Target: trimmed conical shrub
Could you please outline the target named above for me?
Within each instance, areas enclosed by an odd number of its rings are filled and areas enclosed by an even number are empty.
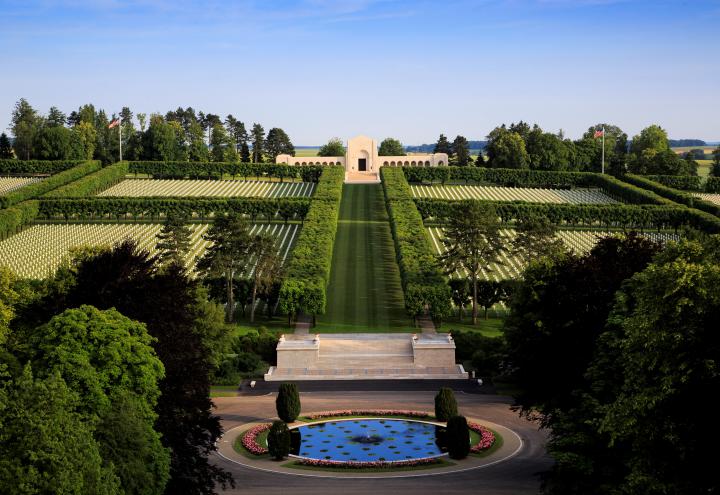
[[[447,449],[450,458],[455,459],[462,459],[468,456],[470,449],[470,434],[466,418],[462,416],[453,416],[448,420],[446,434]]]
[[[435,416],[438,421],[447,421],[452,417],[458,415],[457,403],[452,389],[443,386],[435,397]]]
[[[278,395],[276,399],[276,408],[278,417],[286,423],[290,423],[296,420],[300,413],[301,407],[299,393],[296,385],[292,383],[284,383],[280,385]]]
[[[267,439],[269,453],[275,460],[281,460],[288,456],[290,451],[291,435],[286,423],[282,421],[275,421],[270,428]]]

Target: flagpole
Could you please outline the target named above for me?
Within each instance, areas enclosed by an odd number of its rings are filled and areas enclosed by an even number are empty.
[[[603,125],[602,130],[602,152],[601,169],[601,173],[604,174],[604,168],[605,148],[605,130]]]
[[[122,133],[121,135],[122,123],[121,116],[119,116],[119,121],[118,125],[119,133],[119,161],[122,161]]]

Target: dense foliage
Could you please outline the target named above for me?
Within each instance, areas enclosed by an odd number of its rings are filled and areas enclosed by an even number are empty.
[[[470,433],[466,417],[454,415],[447,420],[446,435],[446,442],[449,458],[457,460],[466,458],[470,452]]]
[[[0,175],[9,175],[16,174],[20,175],[33,174],[54,174],[74,167],[81,164],[86,160],[29,160],[7,159],[0,159]]]
[[[436,395],[434,399],[435,409],[435,416],[438,421],[446,422],[458,414],[458,409],[457,402],[452,389],[443,386]]]
[[[75,181],[60,187],[46,194],[44,197],[48,198],[57,197],[82,197],[91,196],[123,180],[128,172],[128,166],[127,162],[119,162],[91,173]]]
[[[686,192],[674,189],[674,188],[655,181],[650,178],[627,174],[623,179],[630,183],[647,189],[674,202],[682,204],[711,214],[720,217],[720,206],[709,201],[704,200]]]
[[[450,288],[437,262],[436,256],[419,212],[413,201],[409,186],[401,169],[382,167],[381,172],[383,188],[404,292],[406,309],[409,315],[415,318],[428,312],[434,318],[439,319],[450,313]]]
[[[267,440],[269,454],[276,460],[282,460],[287,457],[290,451],[290,445],[291,441],[290,432],[285,421],[274,421],[268,432]]]
[[[317,187],[315,196],[311,200],[303,226],[287,264],[286,275],[280,291],[279,308],[291,318],[301,312],[313,315],[324,314],[327,297],[326,291],[329,280],[336,231],[344,177],[344,168],[334,166],[324,168]]]
[[[300,413],[301,409],[300,396],[296,384],[292,383],[282,383],[279,388],[277,397],[276,398],[276,408],[279,418],[286,423],[291,423],[296,420]]]
[[[701,184],[701,179],[699,176],[681,175],[648,175],[644,176],[649,180],[656,182],[671,188],[690,191],[699,191],[702,189]]]
[[[37,218],[40,210],[40,203],[36,199],[19,203],[9,208],[0,209],[0,239],[4,239],[18,232],[21,228]]]

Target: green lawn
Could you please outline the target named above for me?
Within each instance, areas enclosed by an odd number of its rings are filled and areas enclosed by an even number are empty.
[[[393,332],[414,331],[405,312],[399,270],[395,258],[395,252],[381,186],[377,184],[344,184],[334,251],[326,314],[320,317],[315,332]]]
[[[477,325],[472,325],[472,320],[471,316],[466,314],[461,323],[456,314],[448,318],[444,319],[442,324],[438,331],[445,332],[451,332],[454,330],[465,330],[478,332],[487,337],[497,337],[502,335],[503,318],[492,318],[484,319],[481,311]]]

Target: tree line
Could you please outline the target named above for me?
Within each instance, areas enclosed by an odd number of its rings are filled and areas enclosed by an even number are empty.
[[[96,159],[107,165],[119,159],[120,137],[117,129],[109,127],[116,119],[120,119],[123,157],[130,160],[264,163],[268,161],[274,163],[276,155],[283,153],[294,155],[296,150],[284,129],[274,127],[267,131],[257,122],[248,130],[245,124],[229,113],[224,119],[213,113],[197,112],[191,107],[168,111],[165,115],[140,113],[134,114],[129,107],[123,107],[119,114],[110,114],[87,103],[68,115],[53,105],[45,116],[38,112],[26,99],[21,98],[13,109],[10,128],[13,138],[12,144],[4,132],[0,137],[0,159],[16,158],[22,160],[71,160]]]

